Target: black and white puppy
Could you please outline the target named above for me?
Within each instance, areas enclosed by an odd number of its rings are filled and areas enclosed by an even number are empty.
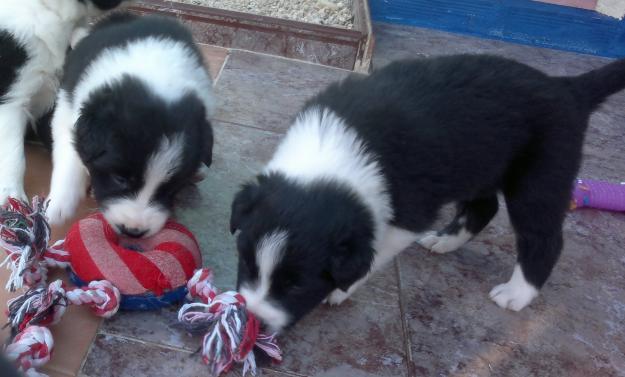
[[[60,223],[73,215],[79,202],[86,195],[89,178],[96,199],[105,217],[118,232],[134,237],[149,236],[160,230],[169,216],[177,193],[192,182],[202,162],[208,166],[211,162],[213,140],[209,117],[213,108],[212,82],[200,52],[187,29],[173,19],[152,16],[142,17],[121,13],[112,15],[95,25],[90,34],[80,41],[68,56],[52,122],[53,152],[53,169],[47,213],[52,224]]]
[[[495,56],[461,55],[393,63],[367,77],[354,76],[330,87],[306,104],[262,174],[242,188],[233,201],[230,231],[241,230],[236,241],[239,253],[238,287],[254,313],[276,331],[292,324],[326,299],[334,305],[342,302],[375,271],[416,240],[438,254],[456,250],[484,228],[498,211],[497,193],[503,193],[517,238],[518,260],[509,282],[494,287],[489,296],[501,307],[519,311],[533,300],[551,273],[562,248],[562,224],[569,204],[571,186],[580,165],[582,144],[590,115],[607,96],[625,87],[625,59],[577,77],[550,77],[525,65]],[[441,232],[426,233],[445,203],[458,203],[456,218]]]
[[[76,27],[85,24],[88,18],[118,6],[123,0],[1,0],[0,5],[0,152],[0,206],[11,196],[25,199],[23,181],[25,169],[24,140],[28,123],[35,121],[52,109],[54,102],[67,49]]]

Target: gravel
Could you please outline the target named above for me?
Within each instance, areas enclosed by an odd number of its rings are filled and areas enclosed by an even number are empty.
[[[304,22],[348,28],[353,28],[352,0],[173,0],[178,2],[256,14]]]

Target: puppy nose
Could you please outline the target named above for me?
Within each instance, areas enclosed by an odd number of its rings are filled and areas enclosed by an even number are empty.
[[[147,230],[140,229],[136,228],[129,228],[124,225],[120,225],[122,226],[118,226],[121,231],[121,233],[127,236],[135,238],[139,238],[146,234]]]

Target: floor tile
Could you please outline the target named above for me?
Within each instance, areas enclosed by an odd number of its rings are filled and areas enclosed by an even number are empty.
[[[280,338],[280,343],[285,353],[283,363],[275,369],[315,376],[404,376],[407,372],[407,358],[404,347],[400,312],[398,302],[398,289],[394,265],[389,265],[356,292],[354,296],[338,306],[322,305]]]
[[[105,334],[98,334],[81,373],[86,376],[93,377],[117,377],[144,376],[157,377],[188,376],[208,376],[207,366],[202,363],[200,355],[174,349],[161,347]],[[236,371],[222,376],[226,377],[234,377],[239,375]]]
[[[205,173],[205,179],[199,185],[200,199],[192,208],[182,209],[177,212],[178,219],[194,233],[200,244],[203,253],[204,265],[213,268],[216,274],[216,284],[223,289],[234,288],[236,276],[236,264],[237,256],[233,237],[229,231],[230,207],[234,196],[242,184],[259,173],[262,167],[270,158],[281,136],[274,133],[221,122],[214,124],[215,140],[213,165]]]
[[[216,118],[220,120],[228,121],[273,131],[282,132],[290,125],[295,115],[306,100],[334,81],[344,78],[350,72],[343,70],[286,59],[240,51],[232,51],[217,83],[216,88],[218,104]]]
[[[215,82],[228,55],[228,49],[216,46],[209,45],[199,44],[199,47],[203,54],[205,61],[208,65],[211,77]]]
[[[457,375],[557,376],[620,375],[625,365],[625,340],[621,337],[625,315],[625,286],[621,283],[625,270],[625,262],[620,251],[625,248],[625,241],[614,234],[621,234],[625,228],[625,219],[621,216],[606,214],[574,213],[567,222],[575,225],[566,227],[564,253],[551,278],[533,304],[519,313],[502,310],[489,300],[488,293],[493,286],[508,279],[515,261],[514,240],[504,211],[483,233],[457,252],[444,255],[432,255],[417,247],[405,251],[400,260],[402,285],[415,369],[418,375]],[[586,231],[571,229],[586,226]]]

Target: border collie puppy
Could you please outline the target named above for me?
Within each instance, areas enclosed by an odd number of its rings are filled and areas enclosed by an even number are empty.
[[[580,165],[582,144],[590,115],[607,96],[625,87],[625,59],[577,77],[550,77],[521,63],[493,56],[461,55],[396,62],[366,77],[353,76],[330,87],[306,104],[262,174],[242,188],[232,203],[231,232],[240,231],[236,240],[239,253],[238,286],[250,309],[275,331],[291,325],[323,301],[340,304],[375,271],[416,240],[433,252],[444,253],[456,250],[482,230],[496,214],[498,207],[497,193],[503,193],[517,238],[518,260],[509,282],[496,286],[489,295],[499,306],[518,311],[530,303],[549,276],[562,248],[562,226],[569,203],[571,186]],[[457,202],[457,216],[441,232],[427,233],[442,205]]]
[[[212,82],[200,52],[187,29],[173,19],[151,16],[141,17],[121,13],[112,15],[95,25],[90,34],[80,41],[68,56],[51,126],[53,142],[53,169],[47,213],[52,224],[60,223],[73,215],[79,202],[86,195],[89,177],[94,195],[105,217],[117,232],[134,237],[150,236],[160,230],[169,216],[177,193],[192,183],[203,161],[208,167],[211,163],[213,139],[209,117],[213,108]]]
[[[28,123],[36,120],[52,110],[66,53],[75,28],[86,22],[87,18],[118,6],[123,0],[0,0],[0,152],[0,206],[11,196],[26,199],[23,186],[25,166],[24,141]]]

